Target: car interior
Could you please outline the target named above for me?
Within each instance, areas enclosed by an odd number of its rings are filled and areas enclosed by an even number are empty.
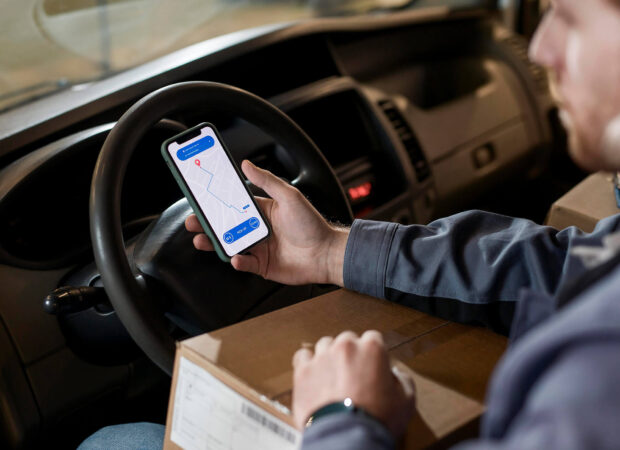
[[[527,46],[543,8],[538,0],[507,2],[400,2],[392,11],[382,8],[361,14],[339,13],[333,2],[310,2],[322,13],[308,19],[267,24],[208,39],[108,76],[2,107],[0,118],[0,436],[3,448],[73,448],[103,425],[141,421],[164,423],[170,387],[169,365],[176,341],[248,319],[336,289],[327,285],[285,286],[234,270],[213,254],[196,251],[182,221],[192,211],[159,153],[163,141],[204,121],[215,124],[238,164],[245,158],[296,185],[327,218],[347,225],[355,218],[422,224],[469,209],[481,209],[543,222],[551,204],[586,177],[569,159],[544,69],[528,61]],[[120,310],[118,306],[132,296],[139,299]],[[149,339],[159,341],[148,350]]]

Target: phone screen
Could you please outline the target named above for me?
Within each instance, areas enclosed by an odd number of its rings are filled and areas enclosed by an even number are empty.
[[[167,149],[173,161],[225,252],[230,257],[241,252],[267,236],[269,231],[254,201],[229,158],[213,128],[205,125],[198,136],[181,143],[172,142]]]

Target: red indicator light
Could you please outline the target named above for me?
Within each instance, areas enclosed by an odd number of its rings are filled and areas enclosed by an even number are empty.
[[[366,197],[370,196],[372,189],[372,185],[370,182],[366,182],[360,185],[348,188],[348,193],[352,201],[354,201],[366,198]]]

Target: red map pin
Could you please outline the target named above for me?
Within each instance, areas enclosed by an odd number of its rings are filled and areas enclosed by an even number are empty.
[[[197,159],[194,161],[196,165],[200,167],[201,163],[199,159]]]

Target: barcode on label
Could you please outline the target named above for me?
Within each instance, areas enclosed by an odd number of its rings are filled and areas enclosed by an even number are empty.
[[[242,413],[253,420],[260,425],[266,428],[293,444],[296,442],[296,437],[294,433],[279,424],[263,413],[247,404],[243,403],[242,406]]]

